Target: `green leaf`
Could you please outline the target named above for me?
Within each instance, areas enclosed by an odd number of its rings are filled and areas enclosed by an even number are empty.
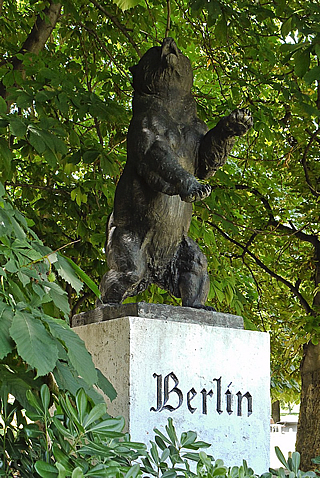
[[[24,408],[28,408],[29,404],[26,398],[27,391],[31,389],[31,386],[35,386],[36,382],[35,382],[33,373],[29,374],[26,372],[24,366],[22,370],[16,369],[14,371],[10,371],[6,368],[4,366],[0,366],[0,384],[1,382],[0,391],[3,387],[7,387],[10,392],[21,404]]]
[[[15,342],[16,342],[19,355],[31,366],[37,370],[37,376],[42,376],[47,374],[54,369],[58,358],[58,350],[54,340],[42,323],[41,320],[26,312],[18,312],[15,313],[10,330],[11,335]]]
[[[317,66],[313,68],[306,73],[303,78],[304,78],[305,82],[310,85],[311,84],[315,81],[320,81],[320,66]]]
[[[4,139],[0,138],[0,162],[1,168],[5,170],[6,171],[10,171],[11,169],[11,162],[13,158],[12,152],[10,150],[7,143]]]
[[[58,418],[54,416],[53,419],[52,418],[54,424],[58,430],[63,436],[69,440],[73,440],[75,438],[73,434],[63,425],[61,423]]]
[[[275,452],[277,457],[284,467],[289,470],[287,462],[283,454],[278,446],[275,447]]]
[[[26,397],[29,403],[39,414],[41,416],[44,414],[45,410],[43,407],[41,402],[37,395],[30,390],[27,390],[26,395]]]
[[[106,406],[106,405],[101,403],[94,406],[93,408],[84,420],[83,425],[87,430],[91,424],[105,415],[107,411]]]
[[[292,463],[293,471],[295,475],[296,476],[297,476],[300,464],[300,453],[298,452],[293,452],[292,457]]]
[[[59,275],[71,285],[78,295],[83,286],[82,282],[79,280],[74,268],[68,260],[64,257],[60,255],[58,257],[58,261],[54,263],[54,265]]]
[[[36,128],[29,128],[29,139],[30,143],[40,155],[41,154],[46,150],[46,146],[41,136],[41,132],[40,131],[35,129]]]
[[[98,379],[97,386],[102,390],[104,394],[108,396],[111,401],[112,401],[117,397],[117,393],[115,389],[111,383],[102,373],[99,369],[97,369]]]
[[[53,336],[58,338],[65,344],[68,356],[73,366],[84,380],[90,385],[96,384],[98,380],[97,373],[90,354],[86,349],[84,343],[80,338],[64,321],[46,316],[44,320],[48,325]]]
[[[10,119],[10,129],[13,135],[14,135],[19,138],[24,137],[26,133],[27,129],[27,128],[24,122],[19,118],[14,118]]]
[[[220,19],[217,23],[215,27],[214,33],[217,40],[219,44],[225,44],[227,41],[227,23],[225,18],[223,14]]]
[[[86,151],[83,155],[83,160],[86,164],[90,164],[94,162],[99,156],[100,155],[100,151],[94,150],[88,150],[90,151]]]
[[[41,388],[40,391],[40,395],[42,403],[43,409],[46,410],[44,411],[49,410],[50,402],[50,392],[48,387],[45,383]]]
[[[57,468],[50,464],[43,461],[37,461],[35,464],[35,468],[38,474],[43,478],[56,478],[58,477],[58,473]]]
[[[295,62],[294,70],[296,75],[301,78],[305,75],[309,68],[310,62],[310,51],[308,50],[298,50],[294,55],[294,64]]]
[[[124,419],[123,417],[118,417],[116,418],[110,418],[96,424],[94,424],[90,427],[85,429],[88,432],[95,432],[95,433],[108,435],[110,432],[114,432],[121,433],[123,429],[125,424]],[[104,404],[99,404],[95,407],[99,407]]]
[[[50,296],[52,299],[56,307],[57,307],[64,313],[66,317],[68,317],[70,312],[70,308],[68,300],[68,297],[65,291],[56,283],[55,282],[43,281],[43,286],[47,287],[47,292]]]
[[[63,257],[69,262],[80,278],[92,291],[98,298],[101,295],[99,290],[97,286],[81,268],[76,264],[75,264],[73,260],[65,256]]]
[[[132,466],[125,475],[124,478],[136,478],[140,473],[140,466],[137,464],[136,464]]]
[[[134,7],[139,4],[140,4],[140,0],[113,0],[116,5],[122,10],[124,11]]]
[[[11,308],[4,303],[0,301],[0,360],[4,358],[6,355],[12,351],[14,344],[10,334],[9,330],[12,324],[13,312]]]
[[[84,421],[87,409],[88,402],[86,394],[84,390],[85,389],[81,389],[77,392],[76,397],[76,404],[80,419],[81,424],[85,427]]]
[[[78,467],[74,469],[72,473],[71,478],[83,478],[84,476],[82,471],[80,467]]]
[[[7,104],[5,100],[4,100],[2,96],[0,96],[0,114],[6,114],[7,112]]]
[[[292,17],[290,17],[284,22],[283,23],[281,27],[281,33],[284,38],[286,38],[289,34],[291,32],[292,26]]]
[[[197,438],[197,433],[192,431],[189,431],[185,433],[182,433],[180,442],[182,447],[184,447],[191,444],[195,442]]]
[[[67,474],[67,470],[66,469],[61,463],[57,462],[56,461],[55,465],[58,470],[59,474],[58,473],[58,478],[66,478]]]

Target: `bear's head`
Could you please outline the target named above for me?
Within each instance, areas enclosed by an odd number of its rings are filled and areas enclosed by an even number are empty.
[[[161,46],[153,47],[146,52],[140,60],[138,64],[131,67],[130,70],[133,76],[133,85],[135,92],[144,95],[155,95],[166,96],[174,94],[177,95],[183,95],[190,94],[193,82],[193,75],[190,61],[178,48],[175,42],[172,38],[165,38]]]

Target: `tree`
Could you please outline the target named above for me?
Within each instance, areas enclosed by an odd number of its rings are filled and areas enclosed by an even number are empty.
[[[130,117],[131,84],[128,69],[151,46],[170,33],[193,62],[195,81],[194,93],[198,103],[199,115],[212,127],[222,115],[238,107],[250,106],[254,117],[254,130],[244,141],[239,141],[229,162],[211,181],[213,192],[209,199],[197,205],[191,232],[208,257],[211,281],[210,303],[219,309],[243,315],[248,326],[270,331],[272,346],[272,372],[273,398],[289,400],[297,397],[301,362],[302,394],[298,447],[302,453],[302,468],[309,468],[311,458],[320,453],[319,416],[319,354],[320,258],[319,235],[319,117],[320,97],[318,81],[320,72],[319,5],[315,2],[255,2],[238,0],[231,5],[227,1],[179,0],[163,2],[155,0],[135,5],[128,0],[120,5],[132,9],[123,11],[110,1],[45,3],[25,1],[18,4],[3,2],[0,23],[1,47],[0,152],[2,164],[2,178],[17,207],[32,219],[34,229],[41,239],[54,250],[61,248],[97,282],[106,269],[103,251],[104,225],[111,210],[115,186],[125,160],[125,136]],[[65,284],[73,313],[94,304],[89,288],[80,298]],[[153,287],[143,296],[145,300],[176,301],[163,291]]]

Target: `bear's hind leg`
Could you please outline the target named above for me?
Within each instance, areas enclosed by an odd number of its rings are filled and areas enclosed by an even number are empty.
[[[102,278],[100,285],[101,298],[99,303],[120,304],[125,299],[145,290],[149,284],[147,270],[145,255],[141,248],[141,242],[138,236],[132,233],[116,227],[110,227],[107,249],[108,264],[110,269]]]
[[[209,310],[214,310],[214,308],[205,305],[209,291],[210,283],[207,268],[207,261],[205,256],[201,251],[197,244],[188,237],[185,237],[182,241],[177,259],[175,265],[177,269],[179,294],[182,299],[182,305],[184,306]]]

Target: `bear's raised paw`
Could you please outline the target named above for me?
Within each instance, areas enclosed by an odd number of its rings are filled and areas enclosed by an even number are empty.
[[[225,127],[228,132],[235,136],[241,136],[245,134],[253,125],[253,120],[249,109],[244,108],[242,109],[237,109],[233,111],[230,115],[224,118],[225,122]]]
[[[211,186],[207,184],[203,184],[199,183],[196,185],[192,185],[188,190],[186,194],[182,194],[180,195],[181,199],[185,202],[190,203],[204,199],[210,195],[211,193]]]

